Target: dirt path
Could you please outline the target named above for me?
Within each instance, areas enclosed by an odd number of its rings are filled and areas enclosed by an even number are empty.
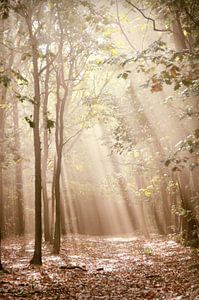
[[[49,245],[45,245],[43,252],[44,254],[42,267],[30,267],[28,263],[33,251],[33,245],[32,241],[15,240],[5,241],[3,248],[3,256],[5,264],[10,273],[8,274],[0,274],[0,299],[85,299],[116,299],[120,300],[124,299],[174,299],[178,300],[185,299],[190,299],[199,300],[199,253],[189,248],[185,248],[171,240],[158,237],[148,240],[141,238],[107,238],[76,236],[71,236],[64,238],[60,257],[51,255]]]

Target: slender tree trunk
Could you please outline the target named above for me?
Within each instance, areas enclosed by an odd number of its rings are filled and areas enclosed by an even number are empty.
[[[60,206],[61,210],[60,212],[61,226],[61,233],[62,235],[66,235],[67,231],[66,226],[66,221],[65,206],[65,201],[68,199],[65,199],[62,195],[61,198],[62,199],[64,200],[60,202]],[[61,179],[62,181],[62,177],[61,175]],[[63,186],[62,187],[63,189]]]
[[[178,213],[177,213],[179,202],[177,195],[178,195],[178,190],[177,192],[176,187],[172,192],[171,190],[170,198],[171,204],[173,207],[173,208],[174,230],[175,233],[180,233],[180,218]],[[171,171],[171,176],[173,183],[174,181],[175,187],[177,183],[176,177],[174,173],[172,172]]]
[[[181,217],[181,231],[183,242],[191,246],[198,246],[199,244],[199,240],[197,232],[197,229],[198,223],[194,214],[193,215],[193,210],[188,200],[190,195],[189,191],[185,190],[188,183],[185,174],[181,174],[178,179],[178,184],[181,201],[181,206],[184,211],[182,216]]]
[[[159,234],[165,235],[165,228],[163,223],[159,212],[157,206],[158,206],[157,203],[153,203],[153,212],[155,220],[155,221],[157,228]]]
[[[61,205],[60,200],[61,202],[60,191],[60,187],[61,165],[62,160],[63,140],[63,131],[64,127],[63,123],[63,119],[65,103],[68,91],[66,90],[64,95],[62,99],[60,96],[60,72],[57,71],[56,77],[57,81],[57,94],[56,115],[56,126],[55,133],[56,151],[57,157],[56,161],[55,178],[55,197],[56,201],[55,214],[55,231],[54,236],[53,253],[55,254],[59,254],[60,250],[61,232],[61,220],[60,209]]]
[[[15,168],[16,194],[16,207],[17,211],[16,216],[16,233],[19,235],[24,235],[25,230],[24,215],[23,191],[23,187],[22,168],[22,164],[20,156],[21,148],[20,136],[19,131],[19,124],[18,109],[18,105],[17,101],[14,101],[13,106],[13,111],[14,131],[14,138],[15,148],[16,164]]]
[[[56,218],[55,225],[55,232],[54,236],[53,253],[55,254],[59,254],[60,250],[61,234],[61,228],[60,209],[60,200],[61,202],[60,195],[60,183],[61,165],[61,152],[59,151],[58,153],[56,169],[55,186],[55,193],[56,205],[55,214]]]
[[[145,214],[144,210],[143,199],[140,199],[139,204],[141,216],[141,220],[140,221],[142,229],[142,233],[144,234],[146,238],[149,238],[150,235],[149,234],[148,226],[145,218],[146,217]],[[144,179],[142,174],[137,174],[135,177],[136,183],[138,190],[142,189],[145,185],[144,183]]]
[[[4,125],[5,119],[5,111],[6,91],[6,87],[1,82],[0,87],[0,270],[3,270],[3,268],[1,260],[1,245],[2,237],[4,230],[4,210],[3,199],[4,195],[3,190],[3,172],[4,154],[5,156],[4,149],[4,140],[5,136],[4,131],[5,123]],[[3,43],[4,27],[4,21],[1,17],[0,20],[0,28],[1,26],[0,33],[0,46],[1,48]],[[3,65],[4,59],[4,53],[3,49],[0,53],[0,61]]]
[[[35,93],[34,101],[33,122],[34,143],[35,165],[35,242],[34,253],[33,257],[30,262],[31,264],[40,265],[42,264],[42,222],[41,187],[41,159],[40,130],[39,125],[40,127],[40,84],[38,66],[38,55],[37,42],[32,30],[32,20],[30,15],[26,19],[28,27],[30,40],[32,49],[33,76],[34,80],[34,95]]]
[[[60,67],[56,74],[57,93],[56,116],[55,140],[56,146],[56,154],[57,156],[56,167],[55,190],[55,197],[56,201],[55,216],[55,230],[54,239],[53,252],[58,255],[60,251],[61,229],[61,217],[60,213],[61,205],[60,200],[61,202],[60,185],[61,167],[62,161],[63,145],[64,123],[64,116],[66,101],[68,106],[70,102],[69,88],[72,89],[71,85],[69,81],[65,85],[64,63],[63,58],[63,30],[60,23],[61,36],[60,42],[61,44],[59,57]],[[73,49],[71,48],[70,54],[72,63],[69,64],[68,78],[71,78],[72,76],[74,66],[74,62],[72,57],[72,53]],[[62,84],[64,90],[64,94],[65,95],[61,96],[60,88]],[[60,22],[60,18],[59,21]]]
[[[55,184],[56,168],[56,158],[54,158],[53,174],[52,179],[52,185],[51,196],[52,200],[51,215],[51,236],[50,241],[53,245],[54,237],[54,228],[55,212]]]
[[[3,184],[2,180],[3,176],[2,172],[2,168],[0,165],[0,271],[3,270],[2,261],[2,249],[1,245],[2,241],[2,218],[3,214],[2,216],[3,200]]]
[[[64,220],[62,220],[62,222],[64,226],[65,233],[64,234],[68,233],[66,232],[72,233],[72,218],[71,214],[70,205],[69,201],[71,201],[71,199],[69,199],[67,193],[65,192],[66,188],[66,182],[67,178],[66,178],[64,170],[62,170],[61,175],[61,182],[63,197],[64,200],[65,198],[65,207],[61,210],[65,209],[64,210],[63,214],[62,219],[64,218]],[[67,219],[68,223],[68,227],[65,220]]]
[[[47,66],[46,70],[45,85],[45,94],[43,104],[43,123],[44,127],[43,138],[43,147],[42,168],[42,183],[43,203],[43,208],[44,228],[44,235],[45,241],[50,241],[50,233],[49,212],[49,204],[48,200],[47,183],[46,184],[47,178],[46,179],[47,174],[47,170],[48,152],[48,103],[49,87],[48,89],[49,82],[50,68],[48,56],[48,52],[46,62]]]
[[[3,228],[3,206],[3,170],[4,152],[3,146],[4,138],[4,108],[3,106],[5,102],[4,94],[3,89],[4,91],[4,87],[1,86],[2,91],[1,89],[0,102],[0,146],[1,144],[0,153],[0,270],[2,270],[1,255],[1,244]]]

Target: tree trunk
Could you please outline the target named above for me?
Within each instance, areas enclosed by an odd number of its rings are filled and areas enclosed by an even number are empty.
[[[147,223],[145,217],[144,207],[143,203],[143,199],[140,199],[139,202],[140,211],[141,215],[141,223],[140,221],[141,225],[142,233],[144,234],[146,238],[149,238],[150,237]],[[145,185],[144,183],[144,179],[142,174],[137,174],[135,177],[135,179],[138,190],[142,189]]]
[[[34,101],[33,122],[34,143],[35,165],[35,242],[34,253],[33,257],[30,262],[31,264],[40,265],[42,264],[42,220],[41,197],[41,165],[40,130],[39,126],[40,124],[40,84],[38,66],[38,57],[37,42],[32,30],[32,20],[30,15],[26,19],[28,27],[30,40],[32,49],[33,76],[34,80],[34,95],[35,93]]]
[[[47,188],[46,178],[47,174],[47,170],[48,152],[48,103],[49,87],[48,89],[50,70],[50,68],[48,54],[47,52],[46,58],[46,62],[47,68],[46,67],[45,86],[45,94],[43,104],[43,123],[44,127],[43,138],[43,147],[42,168],[42,182],[43,202],[43,209],[44,229],[44,235],[45,241],[50,241],[50,234],[49,213],[49,206]]]
[[[157,204],[155,203],[153,203],[153,212],[155,220],[155,221],[157,228],[159,234],[164,235],[165,235],[165,228],[160,215],[157,208]]]
[[[51,235],[50,240],[51,244],[53,244],[54,238],[54,228],[55,212],[55,184],[56,168],[56,158],[54,158],[53,174],[52,179],[52,183],[51,196],[52,200],[51,213],[51,226],[50,231],[51,229]]]
[[[60,184],[61,168],[63,148],[64,121],[64,116],[66,101],[68,106],[70,102],[69,88],[73,88],[71,86],[70,80],[67,81],[67,84],[65,84],[65,75],[63,55],[62,50],[63,52],[63,30],[59,14],[58,12],[60,31],[61,31],[60,44],[60,51],[58,59],[61,67],[57,70],[56,75],[57,92],[56,115],[56,122],[55,135],[56,151],[57,159],[56,163],[56,167],[55,190],[55,197],[56,201],[55,218],[55,230],[54,239],[53,252],[58,255],[60,251],[61,229],[61,220],[60,209],[61,205],[60,203],[61,199],[60,194]],[[72,56],[73,50],[72,47],[70,52],[71,58],[71,62],[68,66],[69,69],[67,78],[71,78],[72,76],[74,65],[74,59]],[[63,97],[60,89],[61,85],[63,87],[64,91]]]
[[[173,23],[173,29],[174,35],[173,33],[174,42],[175,46],[178,51],[185,50],[188,48],[184,34],[182,28],[180,18],[178,13],[176,13],[176,17],[174,22]]]
[[[20,154],[21,150],[21,146],[19,130],[18,104],[17,101],[14,101],[13,106],[13,112],[14,130],[14,134],[15,152],[15,156],[16,164],[15,168],[16,194],[16,234],[20,236],[25,234],[23,233],[25,232],[24,213],[23,192],[23,187],[22,168],[22,164]]]
[[[191,244],[196,243],[197,246],[199,243],[198,231],[197,230],[198,226],[199,226],[195,210],[192,203],[191,204],[191,199],[192,193],[186,189],[186,186],[190,183],[188,179],[190,175],[185,168],[182,173],[179,174],[178,183],[181,200],[182,209],[186,212],[186,211],[189,213],[185,213],[181,218],[181,225],[182,237],[185,242],[186,243]],[[192,45],[188,44],[185,36],[182,29],[181,21],[178,15],[176,13],[175,33],[177,30],[177,34],[174,33],[174,42],[177,50],[180,51],[187,49],[191,52]],[[196,186],[198,186],[197,181],[196,179]]]
[[[4,195],[3,190],[3,172],[4,154],[5,156],[4,149],[4,140],[5,136],[4,131],[5,123],[4,125],[5,119],[5,111],[6,91],[6,87],[1,82],[0,87],[0,147],[0,197],[0,270],[3,270],[1,259],[1,244],[2,236],[4,232],[4,210],[3,199]],[[0,46],[1,48],[3,44],[4,26],[4,21],[1,17],[0,19],[0,23],[1,27],[0,34]],[[5,58],[4,57],[4,52],[3,49],[0,53],[0,62],[3,63]]]
[[[183,242],[187,245],[194,246],[198,246],[199,244],[199,240],[197,232],[197,229],[198,223],[194,214],[193,215],[193,210],[188,200],[190,196],[189,192],[186,187],[188,183],[185,174],[181,174],[181,175],[178,180],[178,184],[181,201],[181,206],[183,210],[183,213],[181,217],[181,233]]]
[[[61,231],[61,227],[60,212],[60,183],[61,165],[61,152],[59,149],[58,153],[56,169],[55,186],[55,193],[56,205],[55,214],[56,218],[55,225],[55,232],[54,237],[53,252],[55,254],[59,254],[60,250]]]
[[[65,206],[65,201],[68,199],[66,199],[62,196],[60,197],[64,200],[60,202],[60,206],[61,210],[60,212],[61,216],[60,214],[61,224],[61,233],[62,235],[66,235],[67,234],[66,223],[66,218],[65,209],[66,211]],[[61,178],[62,180],[62,175]],[[63,189],[63,186],[62,187]]]
[[[66,175],[65,177],[65,172],[66,171],[62,170],[61,175],[61,185],[62,187],[63,199],[65,199],[65,204],[63,216],[62,219],[64,216],[64,220],[62,220],[62,224],[64,221],[64,224],[65,234],[74,232],[73,231],[72,228],[72,219],[70,203],[69,202],[73,200],[71,199],[70,199],[65,191],[67,187],[66,188],[66,183],[68,179]],[[68,222],[68,226],[66,223],[66,218]]]
[[[3,184],[2,180],[3,176],[2,172],[2,168],[0,165],[0,270],[3,270],[2,261],[2,257],[1,259],[2,255],[1,256],[2,252],[1,248],[2,237],[2,221],[3,213],[2,215],[3,201]],[[1,162],[0,164],[1,166]]]

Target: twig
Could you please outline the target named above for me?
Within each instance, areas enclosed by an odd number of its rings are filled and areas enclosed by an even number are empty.
[[[118,24],[120,28],[120,29],[129,45],[130,45],[131,48],[137,51],[136,47],[132,44],[124,30],[121,24],[119,15],[118,0],[116,0],[116,8],[117,14]]]
[[[64,141],[63,146],[69,142],[69,141],[75,137],[82,131],[83,131],[84,127],[81,127],[75,134],[71,136],[67,139]]]
[[[145,15],[143,11],[128,0],[125,0],[126,2],[134,8],[146,19],[152,22],[153,26],[153,30],[155,31],[162,32],[174,32],[169,29],[160,29],[156,27],[156,24],[154,19]]]

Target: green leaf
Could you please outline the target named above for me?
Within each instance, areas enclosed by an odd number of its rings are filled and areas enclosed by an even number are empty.
[[[49,132],[50,133],[51,133],[51,129],[55,127],[54,126],[55,122],[52,120],[51,119],[47,119],[47,128]]]
[[[194,135],[195,133],[196,138],[199,138],[199,128],[195,130]]]
[[[27,116],[24,118],[27,123],[28,123],[31,128],[34,128],[35,127],[35,123],[31,120],[32,116],[31,114],[30,117],[27,117]]]
[[[124,72],[126,73],[123,73],[121,77],[126,80],[128,77],[128,73]]]
[[[8,87],[11,81],[11,78],[7,77],[9,76],[3,75],[1,76],[0,77],[0,85],[1,83],[5,86],[3,87]]]

